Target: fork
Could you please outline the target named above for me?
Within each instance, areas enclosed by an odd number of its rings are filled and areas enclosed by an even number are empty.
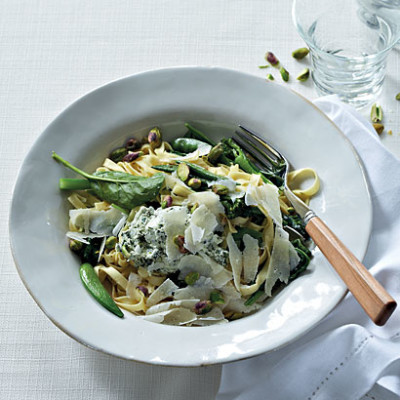
[[[377,280],[373,277],[368,270],[317,215],[301,200],[290,189],[287,182],[287,177],[290,165],[286,158],[274,147],[264,141],[259,135],[245,127],[239,125],[240,130],[235,131],[234,140],[250,155],[255,165],[261,169],[274,170],[282,170],[284,183],[284,193],[295,210],[304,221],[306,231],[339,275],[366,313],[376,325],[383,326],[387,321],[397,306],[396,302]]]

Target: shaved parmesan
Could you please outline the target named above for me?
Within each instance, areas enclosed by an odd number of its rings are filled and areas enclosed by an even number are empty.
[[[225,317],[223,313],[219,307],[213,307],[209,312],[203,315],[199,315],[198,318],[198,320],[217,320],[224,319]]]
[[[219,307],[213,307],[211,311],[206,314],[198,316],[196,321],[192,324],[194,325],[199,326],[206,326],[219,324],[228,322],[228,320],[226,320],[224,315]]]
[[[234,284],[237,290],[240,291],[240,278],[242,271],[243,259],[242,254],[236,244],[231,233],[229,233],[226,239],[228,245],[229,251],[229,259],[233,274]]]
[[[259,263],[259,249],[258,240],[254,238],[248,234],[243,235],[243,240],[245,247],[243,253],[243,272],[244,282],[248,283],[252,282],[255,278],[258,271]]]
[[[206,236],[214,231],[218,224],[215,215],[211,212],[209,208],[203,204],[193,212],[191,219],[191,223],[200,227],[204,229],[204,235]]]
[[[249,206],[258,206],[265,216],[270,216],[277,226],[282,226],[282,217],[280,209],[279,197],[279,193],[278,189],[275,185],[269,184],[264,184],[260,186],[249,185],[247,188],[245,198],[245,204]]]
[[[174,308],[169,310],[150,315],[140,316],[138,318],[153,322],[166,324],[171,325],[185,325],[197,320],[197,315],[193,312],[185,308]]]
[[[242,296],[241,295],[235,288],[234,285],[230,282],[220,289],[224,297],[224,298],[231,299],[238,299]]]
[[[178,287],[173,281],[168,278],[151,294],[147,301],[147,306],[149,307],[159,302],[172,295],[178,288]]]
[[[202,252],[200,252],[200,254],[205,262],[211,266],[212,271],[210,276],[212,277],[214,286],[216,288],[220,288],[228,283],[232,278],[232,272],[226,269],[226,268],[219,264],[207,255]]]
[[[192,193],[188,196],[188,200],[190,204],[200,204],[198,205],[204,204],[215,216],[219,217],[220,214],[224,214],[225,210],[222,204],[220,203],[219,196],[213,192],[209,191],[205,191],[203,192],[198,192]]]
[[[172,207],[174,208],[166,209],[162,214],[163,219],[164,223],[164,229],[167,236],[166,248],[166,252],[168,259],[172,261],[176,260],[182,256],[182,254],[179,250],[178,246],[174,242],[174,237],[178,235],[184,235],[185,230],[186,226],[187,212],[187,207]]]
[[[189,310],[186,308],[176,308],[169,310],[165,316],[164,315],[164,319],[163,323],[170,325],[179,325],[177,326],[189,324],[197,319],[197,315],[193,312]]]
[[[225,269],[224,269],[220,271],[220,272],[213,276],[213,280],[215,288],[220,288],[226,285],[232,278],[232,272]]]
[[[209,318],[211,319],[198,319],[190,325],[199,326],[207,326],[223,324],[230,322],[226,319],[213,319]]]
[[[89,226],[90,228],[90,209],[74,209],[69,211],[70,222],[76,227],[81,230],[85,233],[90,233]]]
[[[128,281],[126,290],[127,296],[131,298],[135,298],[135,291],[138,285],[139,287],[140,283],[141,285],[142,279],[138,274],[131,272],[128,278]]]
[[[105,236],[101,234],[97,234],[87,233],[87,234],[79,232],[68,231],[66,235],[68,238],[79,241],[80,242],[85,244],[89,244],[89,242],[87,239],[104,237]]]
[[[186,275],[191,272],[198,272],[200,276],[210,277],[212,273],[212,269],[210,265],[206,263],[204,259],[198,256],[194,255],[186,255],[181,258],[178,265],[178,269],[180,272],[179,279],[183,280]]]
[[[181,182],[177,176],[175,175],[177,174],[164,174],[165,178],[165,182],[166,188],[171,190],[177,183]]]
[[[243,191],[232,191],[234,192],[229,192],[228,195],[232,201],[233,202],[235,202],[236,199],[241,198],[245,196],[245,192]]]
[[[265,292],[270,296],[273,287],[278,280],[282,282],[287,283],[289,278],[290,272],[290,246],[291,244],[288,239],[290,235],[284,230],[277,225],[275,228],[275,234],[271,256],[267,273],[265,283]]]
[[[114,228],[116,226],[123,216],[123,214],[118,210],[114,208],[104,211],[103,210],[99,211],[92,208],[85,209],[78,209],[70,210],[69,214],[71,223],[77,227],[83,229],[84,233],[94,233],[99,234],[104,236],[111,235]]]
[[[211,292],[214,288],[213,283],[211,278],[200,277],[200,278],[195,285],[191,286],[190,285],[184,288],[177,289],[174,294],[174,298],[178,300],[185,299],[189,299],[198,298],[202,300],[208,300]]]
[[[231,299],[225,309],[227,312],[227,310],[235,312],[244,313],[248,314],[250,312],[260,309],[262,306],[262,304],[258,303],[257,302],[249,306],[247,306],[244,304],[246,300],[241,298],[237,299]]]
[[[193,309],[195,305],[201,299],[187,299],[183,300],[176,300],[162,303],[155,305],[151,307],[146,311],[146,315],[156,314],[157,313],[169,310],[170,309],[180,307],[191,309]]]
[[[210,236],[218,225],[215,215],[203,204],[194,211],[191,217],[189,225],[184,234],[185,238],[185,247],[192,253],[196,253],[202,249],[203,245],[203,241],[205,238]]]
[[[223,178],[208,182],[208,187],[211,187],[215,185],[221,185],[226,186],[230,193],[231,192],[235,192],[236,188],[236,182],[232,179],[228,177],[224,178]]]

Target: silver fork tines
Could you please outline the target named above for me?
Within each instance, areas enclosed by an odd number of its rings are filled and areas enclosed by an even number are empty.
[[[264,141],[253,132],[243,126],[238,125],[244,132],[238,130],[234,133],[237,135],[233,138],[245,151],[249,153],[254,160],[255,160],[262,164],[256,166],[269,169],[277,168],[283,164],[285,165],[286,173],[289,167],[287,160],[277,150],[273,148]]]
[[[245,140],[251,143],[253,148],[257,151],[261,151],[260,146],[270,154],[266,158],[273,158],[274,163],[280,163],[285,162],[287,165],[287,161],[285,158],[278,150],[267,143],[253,131],[240,125],[239,124],[239,128],[244,132],[236,131],[236,134]]]
[[[249,129],[239,125],[240,130],[236,130],[234,139],[253,159],[258,161],[261,165],[261,167],[271,170],[271,167],[280,167],[284,165],[285,169],[283,172],[284,188],[286,196],[299,215],[303,218],[309,213],[310,217],[314,214],[305,203],[300,200],[289,188],[287,182],[287,177],[290,166],[286,158],[275,148],[269,144],[254,132]]]

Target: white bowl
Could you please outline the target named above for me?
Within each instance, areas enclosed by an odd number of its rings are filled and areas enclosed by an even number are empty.
[[[11,245],[18,271],[26,287],[45,314],[63,331],[84,345],[122,358],[163,365],[196,366],[227,362],[249,357],[278,348],[296,339],[314,326],[335,307],[345,294],[347,289],[317,249],[308,271],[267,302],[263,309],[253,315],[227,324],[195,328],[166,326],[144,321],[131,316],[119,319],[98,304],[81,285],[78,271],[79,261],[68,249],[66,237],[68,210],[66,195],[58,189],[58,178],[74,175],[51,159],[52,149],[81,169],[92,170],[101,163],[111,148],[122,144],[127,137],[141,135],[156,124],[161,127],[167,140],[185,132],[182,122],[191,122],[212,136],[231,135],[239,122],[261,133],[285,153],[296,169],[308,166],[317,170],[322,182],[321,193],[312,200],[312,207],[360,259],[365,255],[371,229],[372,209],[364,173],[354,149],[333,123],[305,99],[279,85],[239,72],[217,68],[186,67],[157,70],[139,74],[115,81],[91,92],[75,102],[59,115],[40,136],[24,161],[15,187],[10,218]]]

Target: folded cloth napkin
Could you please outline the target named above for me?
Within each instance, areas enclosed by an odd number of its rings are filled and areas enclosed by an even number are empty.
[[[362,398],[380,400],[400,399],[400,309],[396,310],[387,324],[383,327],[377,327],[371,322],[350,292],[334,311],[314,329],[299,340],[279,350],[247,360],[225,365],[222,372],[222,378],[217,400],[337,400],[357,400]],[[353,144],[362,160],[369,182],[373,206],[373,229],[367,253],[363,261],[373,274],[397,301],[400,302],[400,161],[383,146],[370,123],[352,108],[342,103],[333,95],[315,101],[316,105],[343,131]]]

